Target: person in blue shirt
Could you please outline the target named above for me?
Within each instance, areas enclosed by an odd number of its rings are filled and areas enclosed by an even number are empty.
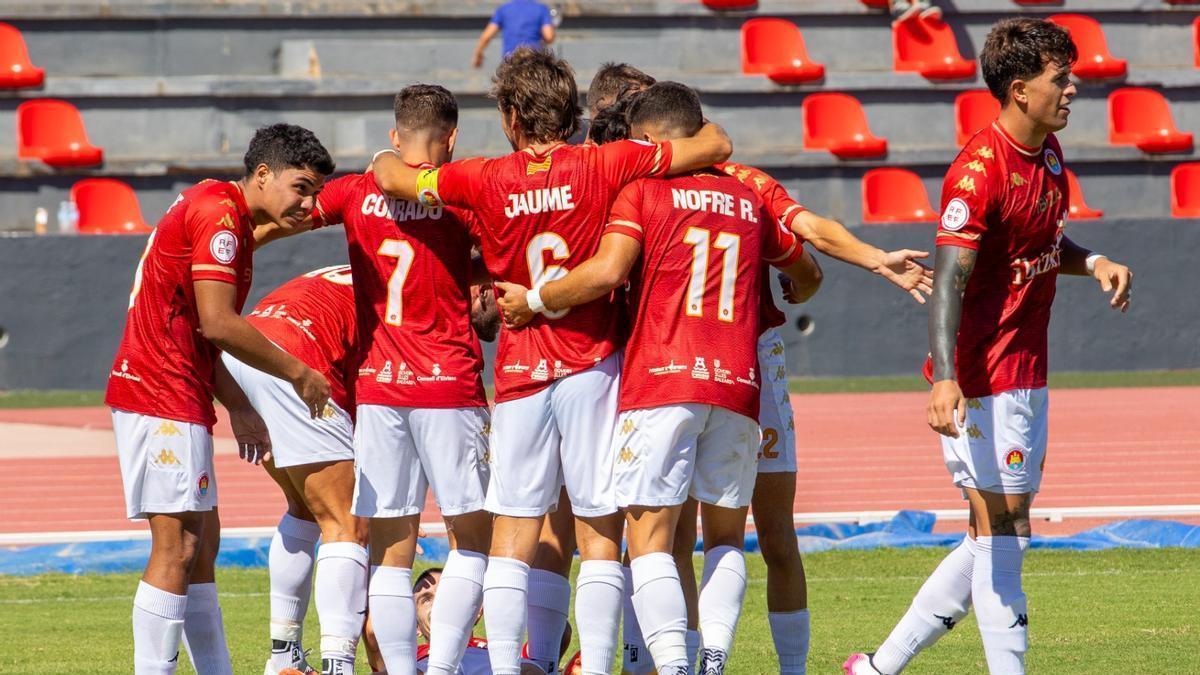
[[[502,34],[502,58],[507,56],[518,47],[525,46],[540,48],[553,42],[555,38],[555,29],[553,17],[549,8],[535,0],[511,0],[498,8],[481,34],[472,59],[473,67],[478,68],[482,67],[484,51],[489,43],[498,33]]]

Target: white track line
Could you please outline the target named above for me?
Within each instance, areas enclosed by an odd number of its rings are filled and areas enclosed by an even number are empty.
[[[1183,505],[1060,507],[1033,508],[1030,515],[1036,520],[1059,522],[1074,518],[1115,518],[1200,516],[1200,504]],[[115,531],[89,531],[0,534],[0,546],[76,543],[114,541],[141,541],[150,539],[149,530]],[[898,510],[869,510],[865,511],[795,513],[792,520],[797,524],[830,523],[872,523],[891,520]],[[272,537],[275,531],[275,527],[222,528],[223,535],[230,537]],[[968,511],[964,509],[929,509],[941,521],[964,521],[968,519]],[[444,522],[421,523],[426,535],[440,536],[446,533]],[[749,517],[748,524],[753,525],[753,518]]]

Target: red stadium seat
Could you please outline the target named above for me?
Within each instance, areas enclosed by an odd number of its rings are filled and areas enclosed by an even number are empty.
[[[68,102],[54,99],[37,99],[24,102],[17,109],[18,155],[19,159],[36,159],[56,167],[90,166],[102,163],[103,153],[101,149],[90,144],[81,115],[75,107]]]
[[[1200,17],[1197,17],[1193,24],[1194,62],[1196,67],[1200,69]]]
[[[889,9],[889,0],[860,0],[863,5],[871,8],[884,9]]]
[[[0,88],[12,88],[35,87],[42,86],[44,79],[44,70],[33,65],[30,60],[25,42],[19,30],[9,24],[0,22]]]
[[[1200,218],[1200,162],[1178,164],[1171,172],[1171,212],[1173,217],[1188,218]]]
[[[824,66],[813,61],[807,52],[802,35],[798,27],[790,21],[774,18],[757,18],[747,21],[742,27],[742,71],[747,74],[763,74],[778,84],[795,84],[821,79],[824,75]]]
[[[938,214],[931,206],[924,184],[916,173],[905,169],[895,168],[876,168],[865,173],[862,180],[862,214],[864,223],[899,223],[936,221]]]
[[[983,90],[971,90],[960,93],[955,99],[955,115],[956,141],[959,146],[964,146],[976,132],[987,127],[999,115],[1000,105],[987,89]]]
[[[1014,0],[1015,3],[1019,5],[1029,5],[1033,6],[1051,4],[1062,4],[1063,0]]]
[[[748,9],[757,6],[757,0],[701,0],[704,5],[709,8],[719,10]]]
[[[136,195],[132,188],[122,181],[106,178],[89,178],[75,182],[70,191],[70,197],[77,207],[79,214],[78,230],[80,234],[131,234],[148,233],[152,229],[144,222]]]
[[[1048,20],[1066,29],[1069,33],[1077,49],[1079,57],[1072,69],[1072,73],[1078,77],[1100,79],[1122,77],[1127,73],[1127,61],[1115,57],[1109,52],[1107,42],[1100,23],[1090,16],[1078,14],[1058,14],[1048,17]]]
[[[952,30],[941,17],[922,18],[916,16],[893,25],[893,46],[894,70],[898,72],[917,72],[928,79],[939,80],[965,79],[975,77],[976,63],[962,57]]]
[[[885,155],[887,151],[887,140],[873,135],[869,128],[864,110],[858,100],[851,96],[841,93],[819,93],[807,96],[802,103],[803,131],[804,148],[810,150],[826,150],[841,158],[875,157]]]
[[[1103,211],[1090,208],[1085,201],[1083,193],[1078,179],[1075,173],[1067,168],[1066,173],[1068,181],[1069,191],[1069,218],[1075,220],[1096,219],[1103,217]]]
[[[1157,91],[1148,88],[1127,87],[1114,90],[1108,97],[1110,133],[1110,142],[1119,145],[1134,145],[1146,153],[1188,151],[1192,148],[1193,134],[1176,129],[1167,100]]]

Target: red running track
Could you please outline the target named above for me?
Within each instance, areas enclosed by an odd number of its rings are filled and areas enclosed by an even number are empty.
[[[1200,388],[1114,389],[1058,390],[1051,394],[1050,446],[1044,483],[1034,507],[1143,506],[1200,504],[1200,433],[1194,416],[1200,408]],[[799,474],[793,512],[854,512],[897,509],[963,509],[959,493],[949,482],[936,437],[924,424],[925,393],[793,395],[797,424]],[[111,453],[94,456],[43,456],[35,446],[27,450],[8,448],[0,462],[0,533],[142,529],[145,524],[126,521],[117,459]],[[276,523],[285,503],[263,470],[241,463],[235,455],[218,454],[216,462],[223,525],[230,527],[269,526]],[[109,412],[103,408],[0,410],[0,424],[9,422],[110,430]],[[1061,523],[1037,523],[1034,531],[1064,534],[1096,525],[1098,519],[1074,519]],[[437,511],[429,500],[424,521],[438,521]],[[947,522],[938,529],[959,529],[963,524]],[[218,437],[231,437],[226,425],[216,431]],[[1179,518],[1200,524],[1200,517]],[[0,426],[0,442],[7,442]]]

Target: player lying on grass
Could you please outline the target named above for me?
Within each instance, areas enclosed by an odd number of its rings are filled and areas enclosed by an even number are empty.
[[[805,269],[798,240],[767,214],[760,199],[735,179],[710,168],[672,179],[637,181],[624,189],[614,203],[597,254],[558,280],[533,289],[499,281],[501,311],[513,325],[524,325],[537,313],[555,313],[604,296],[631,279],[632,306],[637,308],[622,374],[619,423],[612,442],[616,461],[613,478],[618,505],[627,509],[635,610],[659,673],[690,673],[685,643],[687,612],[671,549],[678,511],[690,492],[706,504],[706,567],[716,575],[702,594],[700,620],[705,639],[705,668],[723,673],[746,584],[741,548],[759,444],[756,357],[760,258],[782,266],[800,280]],[[691,89],[676,83],[658,83],[636,97],[628,114],[634,137],[657,143],[691,135],[703,124],[699,100]]]
[[[575,602],[585,673],[606,673],[613,656],[624,582],[618,561],[622,524],[612,491],[610,438],[615,420],[620,346],[616,306],[605,298],[542,318],[520,332],[501,329],[495,374],[496,400],[493,422],[487,509],[497,515],[484,584],[485,612],[493,670],[500,675],[518,673],[521,638],[525,630],[529,566],[537,547],[543,516],[556,504],[564,481],[575,513],[582,564]],[[521,49],[498,67],[493,88],[504,131],[516,152],[503,158],[455,161],[436,169],[418,170],[391,153],[378,154],[372,169],[383,192],[400,199],[418,199],[432,208],[448,205],[471,209],[479,219],[483,258],[492,277],[536,286],[557,277],[595,253],[604,216],[617,190],[635,179],[693,170],[728,158],[732,146],[721,129],[709,124],[692,137],[662,144],[627,141],[602,147],[567,145],[581,121],[574,75],[568,64],[549,53]]]
[[[1047,328],[1059,273],[1095,277],[1114,309],[1127,310],[1132,276],[1128,268],[1080,246],[1064,235],[1069,199],[1062,150],[1054,134],[1065,128],[1076,89],[1069,76],[1077,52],[1066,30],[1041,19],[1005,19],[991,29],[980,56],[985,82],[1002,105],[998,119],[970,139],[951,165],[944,182],[929,325],[931,360],[927,367],[933,386],[927,409],[928,424],[939,433],[946,466],[970,505],[968,536],[934,570],[886,641],[872,654],[852,654],[843,667],[850,674],[899,673],[921,651],[954,627],[974,605],[989,670],[994,674],[1024,673],[1029,614],[1021,580],[1023,559],[1031,533],[1029,507],[1042,479],[1047,443]]]
[[[252,278],[253,230],[257,223],[302,221],[313,208],[314,196],[335,167],[328,153],[312,133],[299,127],[280,124],[257,130],[244,157],[245,175],[235,182],[206,180],[182,192],[151,234],[134,276],[124,332],[111,372],[105,399],[112,412],[129,518],[150,520],[151,553],[134,599],[133,619],[134,673],[174,673],[178,660],[178,644],[182,633],[197,671],[205,673],[229,673],[231,668],[217,598],[213,566],[220,540],[211,430],[216,420],[212,400],[214,393],[228,409],[243,454],[266,442],[264,424],[222,368],[215,368],[219,349],[288,382],[311,416],[319,415],[328,401],[331,387],[322,375],[274,345],[240,315]]]
[[[313,585],[313,550],[319,537],[321,544],[315,563],[315,603],[321,627],[322,673],[352,672],[366,603],[366,523],[351,514],[354,477],[352,402],[350,369],[355,367],[356,322],[353,284],[349,265],[316,270],[291,280],[265,296],[246,319],[276,345],[326,377],[332,388],[331,400],[315,419],[285,381],[250,367],[229,354],[221,355],[225,368],[265,422],[270,436],[269,472],[289,498],[289,512],[282,517],[268,555],[271,583],[271,655],[263,671],[268,675],[310,671],[302,655],[301,632]],[[312,518],[297,518],[293,512]]]

